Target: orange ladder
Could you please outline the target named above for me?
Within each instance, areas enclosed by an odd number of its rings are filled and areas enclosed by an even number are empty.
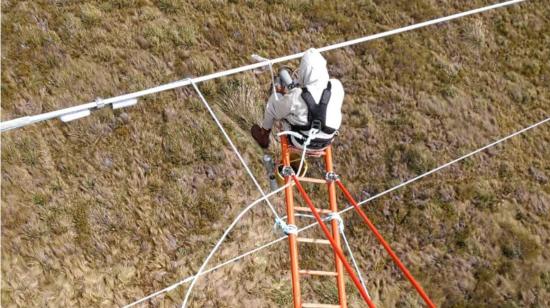
[[[336,250],[341,250],[341,245],[338,223],[335,219],[331,221],[332,232],[330,232],[331,240],[298,237],[297,234],[288,234],[290,256],[292,287],[294,308],[334,308],[338,307],[347,308],[345,288],[343,263]],[[331,304],[303,303],[301,294],[300,281],[300,276],[311,276],[311,275],[335,277],[338,291],[339,304]],[[335,272],[299,269],[298,258],[298,243],[326,245],[332,245],[331,239],[338,249],[333,248],[335,251],[334,255],[335,267]],[[328,191],[329,210],[310,207],[295,207],[292,185],[287,186],[285,190],[285,198],[287,209],[288,225],[295,225],[295,211],[307,212],[314,215],[334,213],[338,212],[336,197],[336,189],[335,182],[316,179],[300,178],[287,174],[285,177],[285,185],[294,180],[301,193],[305,193],[297,180],[316,183],[326,183]],[[281,136],[282,154],[282,162],[284,167],[290,167],[290,150],[287,137]],[[327,174],[333,172],[332,158],[332,150],[330,146],[321,153],[324,157],[325,163],[325,167]]]
[[[428,307],[435,308],[435,305],[379,232],[333,171],[332,156],[332,147],[328,146],[324,151],[318,152],[316,156],[324,156],[326,173],[325,179],[313,179],[296,176],[290,166],[290,149],[287,137],[281,136],[283,172],[285,183],[289,184],[292,180],[308,207],[294,207],[293,185],[288,185],[285,189],[285,198],[287,209],[288,225],[295,225],[294,211],[309,211],[315,218],[327,240],[321,239],[299,238],[296,232],[288,234],[291,266],[292,286],[294,301],[294,308],[311,307],[323,308],[336,307],[347,307],[343,271],[345,269],[365,302],[371,308],[375,308],[374,304],[344,255],[340,245],[340,237],[337,219],[331,219],[332,233],[319,214],[330,214],[337,215],[338,210],[336,200],[336,185],[340,188],[349,202],[374,234],[376,238],[388,253],[393,261],[411,283]],[[312,275],[335,276],[338,290],[339,304],[302,303],[300,284],[300,275]],[[330,244],[334,252],[335,264],[335,272],[308,270],[299,270],[297,242],[319,244]],[[300,181],[327,184],[330,210],[316,208],[301,184]]]

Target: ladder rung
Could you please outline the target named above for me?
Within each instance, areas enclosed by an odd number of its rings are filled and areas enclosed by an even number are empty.
[[[330,241],[329,240],[321,239],[308,238],[298,237],[297,240],[299,242],[307,243],[320,244],[325,244],[330,245]]]
[[[325,155],[327,153],[323,150],[309,150],[305,152],[308,157],[320,157]],[[289,147],[290,152],[302,154],[304,150],[296,148],[292,146]]]
[[[293,208],[297,211],[306,212],[311,212],[310,208],[308,207],[295,207]],[[332,211],[325,209],[315,209],[319,212],[318,213],[328,214],[333,212]]]
[[[303,303],[302,306],[304,308],[339,308],[342,306],[338,305],[328,304],[308,303]]]
[[[325,179],[321,179],[305,177],[298,177],[298,181],[303,182],[308,182],[312,183],[325,184],[327,183]]]
[[[305,275],[309,275],[328,276],[336,276],[339,275],[335,272],[324,271],[312,270],[300,270],[299,273]]]

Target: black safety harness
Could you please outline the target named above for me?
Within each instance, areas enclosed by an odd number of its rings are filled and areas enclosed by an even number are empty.
[[[337,130],[326,125],[327,108],[331,97],[331,84],[329,80],[326,88],[324,89],[319,103],[317,104],[311,94],[306,87],[303,86],[301,96],[307,105],[308,111],[308,123],[305,125],[291,125],[291,130],[300,133],[307,139],[307,135],[304,135],[303,131],[309,131],[314,128],[327,134],[333,134]],[[322,148],[327,146],[331,143],[332,139],[317,138],[312,140],[309,147],[314,148]],[[295,139],[301,144],[303,144],[304,140]]]

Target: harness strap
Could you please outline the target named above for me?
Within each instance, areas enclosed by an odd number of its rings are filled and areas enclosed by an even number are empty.
[[[315,150],[323,149],[332,143],[333,138],[326,139],[324,138],[315,138],[310,141],[310,142],[308,146],[308,149]],[[290,138],[292,142],[295,146],[304,146],[304,143],[308,136],[300,132],[301,138],[298,138],[292,134]]]
[[[336,130],[336,129],[326,126],[326,116],[328,104],[330,100],[331,96],[331,84],[329,80],[326,88],[323,91],[319,104],[316,103],[313,97],[306,87],[302,88],[302,92],[301,97],[305,102],[307,106],[308,110],[308,125],[291,125],[292,130],[297,131],[307,131],[313,128],[317,128],[323,132],[327,134],[333,134]]]

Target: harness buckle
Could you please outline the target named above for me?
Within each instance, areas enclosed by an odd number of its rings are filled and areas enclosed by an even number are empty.
[[[314,120],[313,120],[311,124],[311,129],[315,129],[319,131],[321,130],[322,126],[322,122],[318,119]]]

